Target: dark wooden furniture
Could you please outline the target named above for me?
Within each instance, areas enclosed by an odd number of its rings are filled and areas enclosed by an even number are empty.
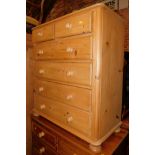
[[[46,155],[113,155],[111,154],[118,155],[127,155],[128,151],[128,126],[124,124],[128,124],[127,122],[123,123],[122,127],[120,132],[112,135],[102,144],[102,152],[97,154],[96,154],[89,149],[89,144],[77,137],[71,134],[65,130],[57,126],[46,119],[40,116],[39,117],[33,116],[32,117],[32,155],[41,155],[39,154]]]

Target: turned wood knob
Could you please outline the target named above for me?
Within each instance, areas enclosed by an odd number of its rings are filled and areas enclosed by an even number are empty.
[[[42,69],[40,69],[39,72],[40,74],[44,74],[45,71]]]
[[[42,130],[38,135],[39,138],[42,138],[45,134]]]
[[[83,23],[83,21],[79,21],[79,24],[82,25]]]
[[[41,111],[42,110],[45,109],[46,106],[44,104],[40,106]]]
[[[45,52],[41,49],[39,50],[38,51],[38,55],[41,55]]]
[[[43,87],[39,87],[39,92],[41,92],[45,89]]]
[[[41,37],[42,35],[43,37],[43,32],[38,32],[37,35]]]
[[[69,48],[66,48],[66,52],[71,53],[75,50],[71,47],[67,47]]]
[[[67,95],[66,99],[69,100],[70,100],[74,97],[71,95]]]
[[[69,123],[73,121],[73,117],[72,116],[68,116],[70,117],[67,117],[67,122]]]
[[[39,150],[40,155],[41,154],[45,152],[45,147],[41,147]]]
[[[67,76],[69,77],[73,76],[74,72],[72,71],[67,71]]]
[[[72,24],[70,23],[66,23],[65,27],[68,29],[72,28]]]

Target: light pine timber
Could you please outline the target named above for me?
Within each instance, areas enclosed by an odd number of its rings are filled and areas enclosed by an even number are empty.
[[[39,58],[33,53],[35,57],[34,77],[40,80],[57,83],[63,89],[62,84],[86,89],[88,88],[91,92],[91,104],[89,114],[82,120],[87,122],[83,124],[87,126],[85,131],[78,126],[74,125],[72,126],[65,123],[65,120],[58,121],[58,117],[62,118],[60,115],[64,115],[65,110],[61,110],[66,106],[69,111],[73,108],[76,114],[75,119],[79,124],[82,122],[81,117],[78,121],[78,115],[84,114],[86,109],[80,109],[82,113],[79,112],[79,107],[75,104],[74,108],[68,103],[65,105],[65,101],[49,99],[48,93],[44,94],[44,99],[49,101],[46,102],[60,107],[54,112],[61,114],[53,116],[52,112],[49,112],[47,107],[47,112],[42,112],[37,103],[40,103],[41,98],[37,101],[34,107],[34,111],[44,117],[86,141],[90,144],[90,148],[99,153],[101,143],[107,139],[114,131],[118,129],[121,124],[122,88],[123,67],[124,27],[122,19],[102,3],[100,3],[90,7],[80,10],[56,19],[52,21],[34,28],[33,33],[34,52],[36,52],[36,48],[44,48],[45,52]],[[64,51],[69,52],[73,50],[67,50],[68,46],[72,48],[73,44],[77,48],[82,44],[79,40],[87,37],[92,39],[83,40],[88,48],[88,50],[81,50],[79,53],[79,57],[72,57],[64,53]],[[55,51],[56,44],[60,43],[60,42],[64,44],[58,49],[58,53],[54,53]],[[45,35],[39,39],[35,36],[41,31],[43,31]],[[50,98],[54,98],[53,94],[50,91]],[[73,37],[70,45],[67,41]],[[82,52],[87,51],[86,55]],[[48,28],[52,26],[52,30]],[[51,58],[52,53],[55,54]],[[71,121],[74,122],[74,117]],[[63,53],[59,54],[61,50]],[[92,55],[90,54],[92,49]],[[59,113],[59,109],[61,109]]]

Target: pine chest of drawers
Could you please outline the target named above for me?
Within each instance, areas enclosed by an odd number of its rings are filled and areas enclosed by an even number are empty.
[[[121,112],[123,63],[124,31],[123,22],[120,17],[102,3],[100,3],[90,7],[80,10],[56,19],[50,22],[41,25],[33,29],[32,37],[33,43],[33,57],[35,61],[33,70],[34,78],[34,104],[33,113],[36,115],[40,115],[91,144],[89,147],[95,151],[99,151],[101,143],[119,127],[121,123]]]

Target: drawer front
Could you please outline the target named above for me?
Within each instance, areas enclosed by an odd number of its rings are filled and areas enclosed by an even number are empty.
[[[50,144],[52,148],[56,150],[57,137],[54,132],[50,131],[49,131],[45,128],[33,122],[32,124],[32,128],[33,134],[41,140],[46,141],[44,142],[49,143],[49,146]]]
[[[34,29],[32,32],[32,41],[35,42],[39,42],[48,40],[53,39],[54,39],[54,29],[53,24],[49,24],[47,25],[46,25],[40,28]]]
[[[58,147],[59,145],[58,150],[58,151],[60,155],[91,155],[89,153],[78,147],[76,146],[78,145],[75,145],[65,140],[61,139],[59,139]]]
[[[50,99],[35,95],[34,98],[34,107],[41,116],[43,114],[44,117],[48,117],[47,119],[51,118],[49,119],[52,121],[57,122],[63,126],[67,126],[75,129],[79,131],[88,136],[89,135],[90,135],[91,122],[91,118],[89,113],[78,109],[76,108],[71,107],[62,103],[61,103],[51,100]]]
[[[44,143],[38,140],[37,137],[34,136],[36,135],[32,135],[32,150],[34,154],[32,155],[57,155],[56,151],[55,151],[50,147]]]
[[[84,37],[66,39],[62,39],[54,41],[49,41],[38,44],[35,46],[34,47],[35,58],[38,59],[91,59],[92,57],[92,37],[88,36]]]
[[[86,14],[79,15],[75,15],[71,17],[65,17],[67,18],[60,20],[62,21],[57,21],[55,24],[55,36],[58,37],[68,36],[78,34],[86,33],[91,32],[92,28],[92,14],[87,12]]]
[[[91,83],[92,67],[92,64],[90,63],[63,63],[49,62],[37,61],[35,65],[35,75],[38,77],[54,80],[59,81],[73,83],[78,84],[89,85],[90,87]]]
[[[32,155],[40,155],[40,154],[39,150],[35,147],[33,145],[32,150]]]
[[[60,84],[52,83],[54,82],[49,82],[38,80],[36,78],[34,88],[35,86],[35,92],[39,95],[50,98],[57,101],[73,106],[80,108],[84,110],[89,111],[91,108],[91,90],[87,89],[70,86]]]

